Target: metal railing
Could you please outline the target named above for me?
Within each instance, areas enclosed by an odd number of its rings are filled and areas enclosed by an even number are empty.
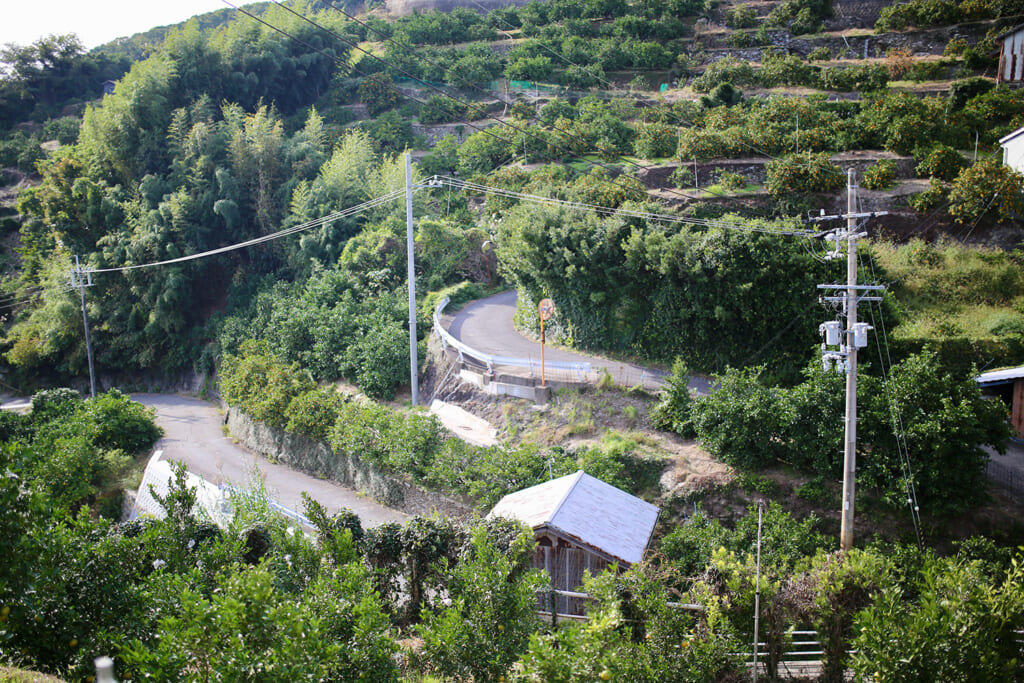
[[[440,301],[433,314],[434,331],[439,337],[445,349],[452,348],[458,353],[460,361],[464,361],[467,356],[486,366],[488,372],[494,373],[494,367],[501,366],[528,368],[532,377],[540,373],[541,367],[539,360],[500,356],[486,353],[475,349],[463,343],[450,334],[441,324],[440,316],[451,299],[446,297]],[[546,370],[559,371],[575,375],[578,380],[582,382],[587,380],[587,376],[591,371],[591,365],[587,362],[559,362],[547,361],[543,364]]]
[[[994,460],[989,459],[986,472],[989,479],[995,484],[1006,491],[1014,497],[1018,499],[1024,499],[1024,474],[1019,470]]]

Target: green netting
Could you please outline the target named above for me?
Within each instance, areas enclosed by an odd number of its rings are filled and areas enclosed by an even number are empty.
[[[396,78],[393,78],[393,82],[398,85],[421,86],[427,86],[439,88],[449,87],[448,84],[428,81],[424,80],[405,77],[400,77]]]

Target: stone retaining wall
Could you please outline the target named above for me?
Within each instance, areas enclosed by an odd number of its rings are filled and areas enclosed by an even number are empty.
[[[722,159],[697,163],[696,174],[699,187],[705,188],[718,182],[722,173],[728,172],[740,174],[751,184],[764,184],[767,178],[766,167],[767,160],[757,159]],[[909,179],[915,177],[916,163],[912,157],[905,157],[879,151],[876,157],[849,159],[839,155],[833,156],[832,161],[844,171],[853,166],[861,179],[865,170],[881,159],[890,159],[896,162],[896,179]],[[675,187],[669,177],[681,165],[692,173],[695,169],[693,162],[679,164],[674,163],[642,169],[637,175],[646,189],[659,189]],[[693,189],[688,187],[680,190],[685,191]]]
[[[327,444],[269,426],[252,418],[233,407],[228,407],[226,422],[232,436],[248,449],[300,471],[362,491],[378,502],[409,514],[424,515],[438,514],[445,517],[459,519],[468,518],[472,513],[471,507],[435,492],[425,491],[363,462],[356,455],[334,454]]]

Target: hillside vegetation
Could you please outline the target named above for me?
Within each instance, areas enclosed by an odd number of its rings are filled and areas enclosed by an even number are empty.
[[[0,546],[16,550],[0,567],[0,657],[74,680],[87,679],[94,655],[116,654],[122,679],[553,681],[743,681],[758,579],[753,556],[759,499],[779,499],[763,508],[765,545],[760,586],[768,678],[777,678],[791,628],[811,626],[821,634],[823,679],[1014,681],[1022,676],[1014,632],[1024,627],[1020,516],[987,485],[985,445],[1005,447],[1007,405],[980,397],[975,368],[1024,363],[1024,281],[1019,275],[1023,177],[998,163],[998,138],[1024,125],[1024,96],[993,79],[995,38],[1024,13],[1020,2],[917,0],[853,15],[839,1],[548,0],[481,13],[467,7],[389,17],[387,7],[293,1],[213,14],[84,53],[74,36],[55,37],[0,52],[1,381],[38,398],[32,418],[4,414],[0,426]],[[201,384],[260,421],[362,459],[410,484],[454,495],[482,512],[509,492],[579,468],[663,506],[648,560],[617,577],[609,572],[588,580],[590,622],[560,627],[539,623],[530,535],[504,524],[425,519],[366,531],[350,512],[330,519],[313,500],[306,510],[320,534],[315,544],[274,515],[259,492],[241,502],[227,530],[206,523],[180,480],[164,500],[166,521],[117,525],[119,490],[133,477],[134,457],[158,436],[150,417],[115,390],[84,402],[61,385],[84,387],[88,370],[81,292],[68,281],[75,258],[89,274],[84,294],[100,388]],[[610,386],[560,389],[546,408],[482,396],[463,386],[450,393],[501,428],[502,445],[478,449],[449,436],[432,416],[401,404],[407,383],[405,151],[413,155],[417,302],[421,321],[447,293],[460,303],[512,286],[519,292],[518,325],[530,332],[542,297],[557,301],[546,331],[551,342],[673,369],[660,396]],[[861,308],[874,328],[862,371],[858,549],[832,554],[842,456],[842,375],[821,369],[819,284],[842,280],[846,265],[825,257],[827,224],[806,224],[804,216],[845,211],[846,168],[855,168],[861,209],[889,213],[866,222],[859,279],[888,285],[883,300]],[[717,391],[697,397],[687,389],[691,373],[712,374]],[[438,362],[421,324],[419,358]]]

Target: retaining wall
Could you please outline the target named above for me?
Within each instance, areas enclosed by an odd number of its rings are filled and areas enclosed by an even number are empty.
[[[412,515],[425,515],[438,514],[445,517],[458,519],[467,518],[472,514],[472,507],[435,492],[425,491],[392,475],[386,473],[350,454],[334,454],[328,444],[276,428],[255,420],[233,407],[228,407],[226,422],[232,436],[248,449],[275,461],[306,473],[347,486],[365,493],[382,504]]]

